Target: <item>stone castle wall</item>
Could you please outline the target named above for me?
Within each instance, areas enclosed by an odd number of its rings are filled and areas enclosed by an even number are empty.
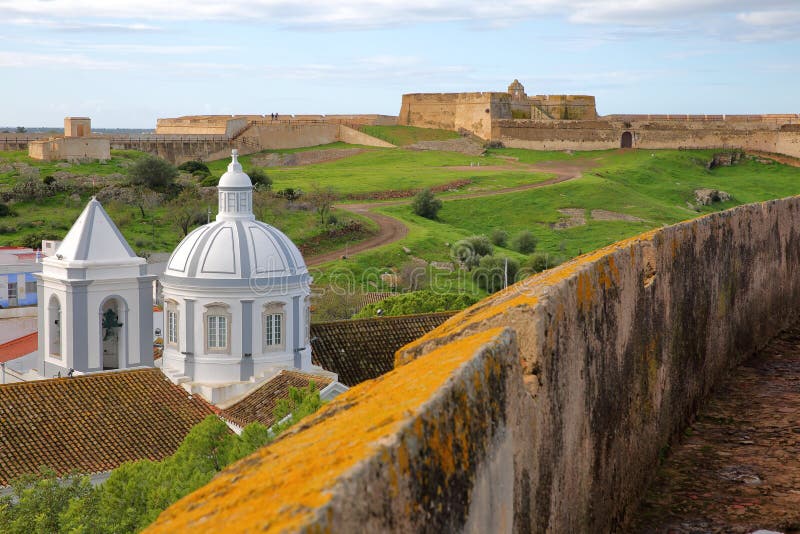
[[[405,94],[402,98],[401,108],[397,124],[403,125],[454,130],[465,129],[485,139],[491,138],[493,117],[511,119],[511,96],[506,93],[479,92],[475,93],[445,93]]]
[[[34,159],[48,161],[55,161],[62,160],[74,162],[93,160],[105,161],[110,159],[110,143],[108,139],[97,136],[86,136],[84,137],[57,137],[49,139],[30,141],[28,145],[29,156]]]
[[[491,139],[502,142],[506,147],[540,150],[594,150],[620,148],[622,135],[626,132],[632,133],[633,148],[652,149],[678,149],[737,148],[782,153],[800,158],[800,126],[792,124],[782,126],[771,121],[749,120],[716,121],[698,120],[638,120],[632,117],[628,121],[608,120],[604,117],[597,120],[563,121],[512,120],[498,120],[493,123]]]
[[[525,280],[471,307],[398,353],[395,371],[351,389],[278,441],[229,468],[205,487],[171,506],[150,529],[151,533],[203,529],[291,531],[474,532],[620,532],[656,468],[662,448],[679,434],[720,377],[797,318],[800,307],[800,196],[741,207],[639,235]]]

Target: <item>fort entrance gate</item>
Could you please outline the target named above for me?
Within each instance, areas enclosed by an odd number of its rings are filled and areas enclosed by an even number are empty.
[[[622,134],[621,141],[621,148],[632,148],[633,141],[633,137],[631,132],[627,131]]]

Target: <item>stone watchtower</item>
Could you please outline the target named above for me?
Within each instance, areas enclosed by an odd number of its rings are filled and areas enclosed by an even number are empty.
[[[517,79],[513,79],[515,80],[510,84],[508,88],[508,92],[511,96],[512,100],[523,100],[527,99],[524,87]]]
[[[64,122],[64,137],[83,137],[90,136],[91,132],[91,119],[88,117],[65,117]]]

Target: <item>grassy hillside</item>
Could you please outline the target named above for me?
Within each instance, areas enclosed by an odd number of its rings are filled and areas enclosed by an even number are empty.
[[[468,190],[498,189],[546,179],[546,175],[535,175],[521,166],[514,168],[505,160],[491,156],[484,157],[472,156],[453,152],[419,151],[391,148],[370,148],[364,152],[347,158],[317,164],[295,167],[267,167],[265,171],[273,180],[275,189],[298,188],[308,192],[315,184],[325,187],[329,186],[342,195],[374,193],[391,190],[405,190],[436,186],[466,179],[472,180]],[[229,160],[221,160],[207,164],[214,175],[222,175]],[[245,169],[251,168],[252,155],[241,157]],[[339,144],[322,146],[315,149],[342,148]],[[501,169],[485,168],[498,165],[513,168]],[[479,161],[483,167],[469,167]]]
[[[452,139],[460,137],[458,133],[453,131],[440,129],[412,127],[413,126],[374,126],[366,125],[359,128],[362,132],[400,147],[416,143],[422,141],[434,141]]]
[[[512,235],[523,230],[530,230],[539,240],[538,250],[569,257],[604,246],[654,227],[674,223],[741,204],[800,194],[800,169],[776,164],[763,164],[748,160],[733,167],[724,167],[709,171],[704,166],[714,152],[662,151],[638,151],[623,153],[612,152],[601,155],[597,168],[587,172],[579,179],[533,190],[482,198],[446,201],[437,221],[431,231],[474,233],[488,233],[495,229],[503,229]],[[708,206],[696,206],[693,191],[703,188],[718,189],[733,194],[733,200]],[[559,209],[584,209],[585,224],[563,229],[554,228],[555,223],[568,218]],[[385,207],[383,212],[415,224],[421,220],[405,206]],[[641,222],[620,220],[599,220],[592,217],[592,210],[603,210],[639,218]]]

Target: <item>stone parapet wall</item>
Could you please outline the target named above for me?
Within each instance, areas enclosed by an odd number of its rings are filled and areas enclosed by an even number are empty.
[[[678,121],[615,121],[604,117],[599,120],[543,121],[531,120],[499,120],[492,123],[491,140],[502,142],[506,147],[539,150],[594,150],[620,148],[623,132],[630,132],[633,136],[633,148],[652,149],[727,149],[736,148],[781,153],[800,158],[800,128],[794,125],[778,125],[770,122]]]
[[[719,378],[797,318],[800,307],[800,197],[792,197],[733,209],[643,234],[581,257],[519,283],[461,313],[398,353],[395,371],[354,388],[280,440],[239,463],[162,514],[150,531],[165,532],[202,528],[208,530],[440,532],[608,532],[621,530],[653,473],[664,446],[682,430]]]

